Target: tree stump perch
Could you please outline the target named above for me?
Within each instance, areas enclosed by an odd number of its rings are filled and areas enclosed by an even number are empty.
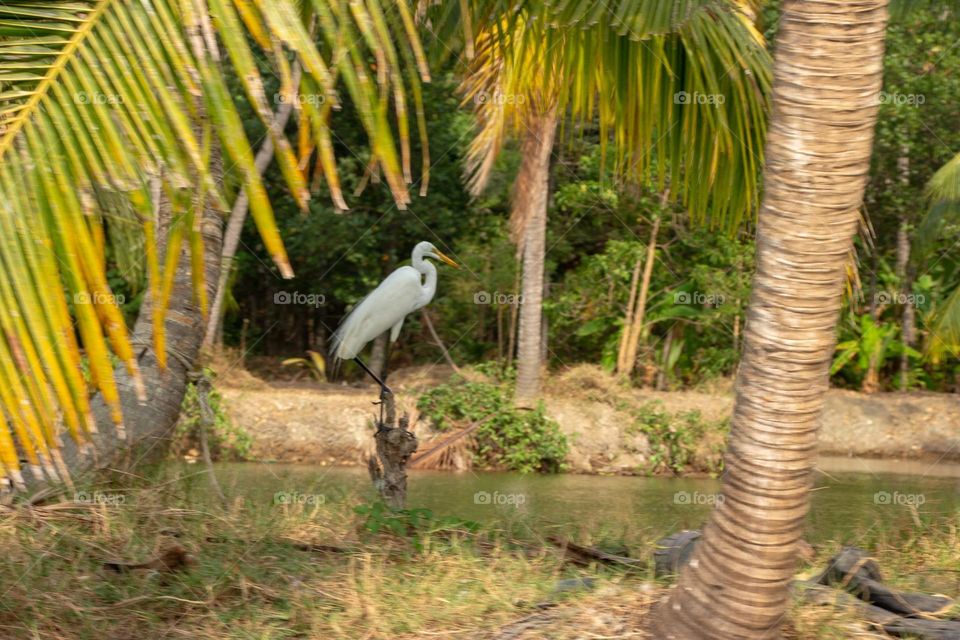
[[[392,393],[383,393],[382,400],[385,417],[383,421],[375,420],[376,430],[374,437],[376,444],[376,454],[368,459],[368,467],[372,481],[384,503],[395,509],[401,509],[405,506],[407,486],[407,463],[418,446],[417,438],[409,429],[409,415],[403,414],[397,424],[394,398]]]

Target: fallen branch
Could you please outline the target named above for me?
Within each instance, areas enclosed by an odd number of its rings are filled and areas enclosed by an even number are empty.
[[[423,453],[411,459],[409,463],[411,468],[446,449],[451,445],[472,433],[481,426],[490,420],[496,413],[490,413],[471,424],[459,430],[447,438]]]
[[[608,553],[595,548],[578,545],[564,538],[549,536],[547,540],[565,552],[572,560],[578,564],[588,565],[593,562],[598,562],[609,565],[633,568],[646,568],[646,562],[638,559]]]
[[[460,369],[453,360],[444,344],[439,337],[434,327],[426,308],[422,308],[421,311],[423,321],[427,328],[434,342],[440,349],[444,358],[456,373],[460,374]]]

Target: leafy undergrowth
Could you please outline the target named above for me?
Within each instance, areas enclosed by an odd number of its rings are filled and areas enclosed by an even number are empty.
[[[548,417],[542,402],[533,410],[516,409],[513,405],[513,373],[501,374],[492,367],[474,367],[480,374],[491,376],[486,380],[473,380],[454,375],[448,383],[439,385],[425,392],[418,401],[418,407],[425,417],[429,418],[437,430],[444,431],[465,427],[472,423],[481,422],[472,439],[476,444],[473,453],[477,465],[481,467],[507,469],[522,472],[557,472],[563,470],[568,444],[557,423]]]
[[[0,508],[0,637],[84,640],[164,638],[377,638],[476,637],[535,611],[536,603],[565,601],[571,594],[553,592],[558,581],[585,574],[565,565],[559,551],[549,545],[513,542],[506,532],[480,531],[478,524],[417,509],[397,513],[364,501],[362,496],[282,491],[259,497],[228,492],[225,505],[213,499],[206,478],[193,467],[167,465],[138,480],[103,481],[32,507]],[[184,571],[171,573],[137,569],[122,573],[111,571],[103,562],[148,560],[174,545],[181,545],[196,561]],[[620,573],[600,571],[598,584],[622,580]]]
[[[205,475],[189,467],[166,465],[150,471],[146,477],[103,480],[65,498],[56,497],[33,507],[0,508],[0,637],[14,639],[113,640],[155,638],[239,639],[350,638],[468,638],[567,639],[589,637],[649,638],[645,631],[651,606],[665,594],[668,583],[652,579],[649,567],[632,574],[596,566],[574,568],[534,531],[519,539],[517,532],[486,530],[476,523],[415,508],[395,513],[359,494],[313,493],[318,487],[300,487],[303,493],[260,486],[261,493],[240,492],[228,485],[225,504],[213,499]],[[960,548],[956,526],[919,522],[913,527],[876,532],[861,545],[873,549],[891,585],[956,595]],[[790,612],[783,637],[798,640],[881,637],[850,615],[811,605],[798,605]],[[171,573],[142,570],[117,573],[104,566],[105,561],[142,561],[173,545],[182,545],[196,560],[186,571]],[[629,547],[634,557],[648,557],[653,540],[635,539]],[[823,545],[812,566],[822,566],[840,545]],[[560,588],[585,578],[593,579],[592,589]],[[583,534],[580,543],[604,546],[596,535]]]
[[[653,401],[631,411],[635,421],[627,428],[645,434],[650,448],[648,465],[645,471],[648,475],[671,473],[677,475],[704,473],[715,476],[722,472],[724,443],[729,427],[729,420],[709,422],[703,419],[699,411],[695,410],[672,414],[664,410],[662,403]]]

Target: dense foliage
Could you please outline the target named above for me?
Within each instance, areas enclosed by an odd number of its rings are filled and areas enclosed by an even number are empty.
[[[344,105],[334,140],[351,212],[337,215],[326,197],[314,198],[308,215],[301,215],[284,192],[282,178],[274,166],[266,178],[297,277],[289,282],[278,278],[251,226],[245,234],[226,324],[226,341],[269,356],[296,356],[312,349],[324,354],[327,338],[345,312],[390,271],[406,261],[415,242],[429,239],[464,265],[462,272],[440,267],[439,294],[429,308],[434,325],[455,361],[462,365],[494,361],[507,368],[513,364],[520,303],[517,252],[508,227],[510,187],[518,165],[519,149],[508,144],[492,174],[490,187],[477,199],[467,196],[462,177],[462,159],[474,128],[471,113],[458,105],[453,71],[425,86],[426,115],[433,163],[426,197],[416,197],[409,211],[396,210],[388,188],[365,174],[368,153],[361,126]],[[684,210],[664,203],[655,185],[623,186],[604,162],[598,129],[585,126],[556,147],[551,172],[544,311],[546,360],[555,368],[595,361],[614,369],[635,267],[644,260],[654,217],[661,219],[634,382],[663,389],[697,386],[736,372],[753,267],[753,228],[749,221],[732,235],[697,226]],[[960,148],[959,48],[949,46],[960,37],[960,25],[937,10],[919,8],[897,17],[890,26],[882,102],[865,208],[865,224],[851,268],[832,379],[836,385],[868,390],[923,388],[947,391],[957,388],[957,357],[932,357],[928,348],[936,336],[935,321],[960,279],[958,254],[947,227],[939,237],[917,233],[929,203],[924,190],[931,176]],[[390,358],[390,367],[441,362],[441,354],[416,315],[409,318]],[[769,40],[776,32],[776,9],[765,10],[761,26]],[[904,340],[905,307],[913,306],[913,338]],[[293,304],[276,303],[286,293]],[[897,243],[901,226],[908,241]],[[260,126],[251,113],[249,127]],[[350,367],[343,375],[359,375]]]
[[[201,394],[196,383],[191,382],[187,386],[181,409],[181,414],[174,433],[172,452],[177,455],[184,454],[194,457],[202,450],[201,429],[205,430],[211,460],[227,461],[246,460],[253,442],[251,436],[240,426],[234,423],[226,413],[221,394],[214,388],[209,388]],[[213,375],[208,370],[206,375]]]
[[[679,475],[690,472],[705,472],[715,475],[723,470],[722,451],[723,438],[728,428],[728,424],[708,424],[696,410],[673,415],[665,411],[660,403],[651,402],[634,411],[636,421],[632,428],[646,435],[650,448],[650,460],[646,472],[650,475],[667,472]],[[704,447],[705,439],[708,434],[713,436],[712,447]]]
[[[554,472],[562,470],[567,450],[567,443],[556,422],[546,416],[542,404],[533,410],[515,409],[512,404],[511,381],[470,381],[458,376],[446,384],[440,385],[426,392],[418,401],[418,407],[437,429],[444,430],[467,427],[476,422],[482,422],[474,433],[476,462],[481,466],[508,469],[523,472]]]

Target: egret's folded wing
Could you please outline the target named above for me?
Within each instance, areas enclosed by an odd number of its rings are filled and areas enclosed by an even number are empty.
[[[332,352],[338,359],[353,359],[367,343],[397,324],[409,313],[414,310],[422,285],[420,273],[411,267],[401,267],[389,275],[376,289],[361,300],[339,326],[333,337]]]

